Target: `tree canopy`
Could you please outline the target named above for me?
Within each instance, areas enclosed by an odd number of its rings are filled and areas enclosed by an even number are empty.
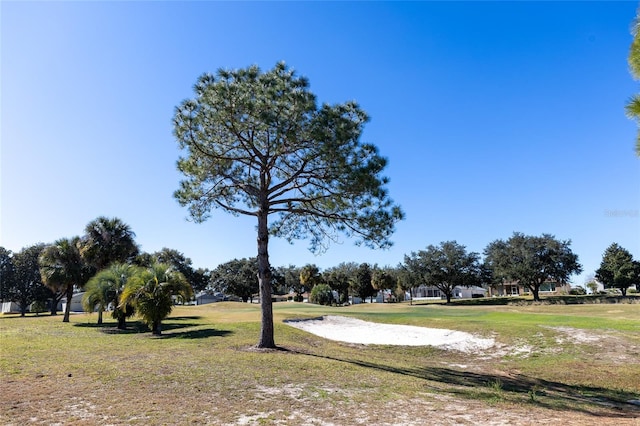
[[[356,272],[359,266],[354,262],[343,262],[336,266],[326,269],[323,274],[328,285],[339,294],[339,303],[347,303],[349,299],[349,289],[356,276]]]
[[[98,324],[102,324],[102,312],[111,304],[113,308],[111,316],[118,321],[118,329],[122,330],[126,329],[126,319],[134,314],[134,308],[131,304],[119,305],[119,299],[128,280],[135,275],[139,273],[140,269],[136,266],[124,263],[112,263],[109,267],[99,272],[88,281],[85,287],[85,293],[82,301],[85,311],[92,312],[97,306],[99,314]]]
[[[147,268],[138,268],[133,276],[128,279],[119,300],[119,305],[122,309],[125,305],[132,305],[151,329],[153,335],[161,335],[161,322],[169,315],[173,308],[172,295],[188,301],[193,295],[192,288],[181,273],[175,270],[168,264],[156,263]]]
[[[516,232],[507,241],[497,240],[489,244],[485,250],[485,265],[492,274],[494,279],[503,282],[513,282],[524,286],[531,291],[536,301],[540,300],[539,295],[540,287],[545,283],[551,281],[562,284],[568,282],[570,275],[582,272],[582,267],[578,261],[578,256],[570,250],[571,240],[565,241],[557,240],[553,235],[547,234],[540,236],[529,236]]]
[[[109,218],[104,216],[100,216],[87,224],[85,228],[85,234],[82,239],[80,251],[85,261],[92,265],[98,271],[107,268],[111,263],[118,262],[123,263],[132,261],[139,252],[138,246],[135,242],[135,234],[128,225],[118,218]]]
[[[40,255],[44,248],[44,244],[36,244],[24,248],[17,253],[13,253],[0,246],[0,278],[1,294],[2,300],[7,300],[19,304],[21,316],[24,316],[31,303],[40,302],[44,303],[48,298],[52,296],[52,292],[43,284],[41,279],[38,260]]]
[[[149,260],[151,264],[155,262],[160,263],[166,263],[171,265],[176,270],[183,274],[192,287],[194,291],[201,291],[206,289],[210,283],[210,271],[202,268],[194,269],[192,265],[192,260],[177,250],[164,247],[159,251],[151,255]]]
[[[254,294],[258,293],[257,262],[255,258],[245,259],[235,259],[220,265],[212,271],[211,276],[212,287],[216,290],[226,294],[234,295],[242,299],[243,302],[252,301]]]
[[[607,287],[619,289],[625,297],[627,290],[630,286],[640,284],[640,262],[634,260],[630,252],[617,244],[613,242],[605,251],[599,268],[596,272],[596,278]]]
[[[359,141],[368,116],[355,102],[318,106],[306,78],[300,77],[283,63],[279,63],[271,70],[263,72],[256,66],[231,71],[220,69],[216,75],[204,74],[196,81],[194,98],[183,101],[176,109],[174,117],[174,134],[184,155],[179,158],[177,166],[185,177],[175,195],[180,204],[187,207],[191,218],[197,222],[206,220],[213,209],[256,217],[258,240],[258,274],[262,305],[262,324],[258,347],[274,348],[273,323],[268,246],[269,234],[291,240],[310,237],[310,248],[316,252],[325,249],[327,242],[336,240],[340,234],[355,238],[356,242],[375,247],[389,247],[395,223],[403,218],[402,210],[389,198],[386,186],[388,179],[381,174],[387,163],[374,145]]]
[[[389,268],[381,268],[375,267],[372,274],[372,285],[375,290],[384,292],[387,290],[394,290],[397,285],[397,279],[394,271]],[[384,303],[384,296],[383,301]]]
[[[441,242],[439,246],[430,245],[425,249],[405,257],[405,268],[420,279],[424,285],[436,287],[444,294],[449,304],[455,287],[460,286],[468,287],[482,284],[482,274],[478,254],[474,252],[467,253],[465,246],[459,244],[455,241]]]
[[[410,304],[413,304],[413,295],[414,289],[421,285],[421,277],[416,268],[411,268],[406,262],[407,257],[405,255],[405,263],[398,265],[396,269],[396,276],[399,290],[404,293],[408,292],[409,296]]]
[[[4,247],[0,247],[0,301],[5,301],[10,300],[9,294],[9,290],[13,285],[15,278],[15,266],[12,259],[13,253]]]
[[[87,263],[81,254],[82,242],[78,236],[71,238],[63,238],[56,241],[52,244],[45,247],[39,258],[40,272],[43,283],[55,293],[59,295],[58,297],[66,296],[67,301],[66,308],[64,313],[63,322],[69,322],[70,308],[74,290],[74,287],[83,288],[86,283],[95,273],[95,269]]]
[[[376,294],[376,290],[373,288],[372,281],[372,270],[371,266],[367,263],[363,263],[358,266],[355,272],[355,276],[351,283],[351,289],[354,295],[360,298],[364,301],[368,297],[372,298]]]
[[[629,51],[628,62],[631,74],[635,80],[640,79],[640,9],[639,14],[635,19],[632,26],[632,31],[633,39]],[[625,108],[627,116],[640,124],[640,95],[636,94],[630,98]],[[637,134],[636,145],[636,154],[640,157],[640,129]]]
[[[313,264],[307,264],[301,268],[300,273],[300,282],[304,287],[303,291],[311,291],[316,285],[323,284],[324,280],[323,275],[317,265]]]

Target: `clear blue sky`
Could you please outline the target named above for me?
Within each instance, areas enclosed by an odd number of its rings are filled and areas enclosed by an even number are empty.
[[[535,235],[546,233],[570,240],[586,271],[573,282],[579,284],[597,268],[605,247],[616,241],[640,259],[640,160],[634,153],[636,125],[624,116],[625,101],[640,88],[629,75],[626,59],[631,38],[629,30],[638,4],[634,2],[445,2],[356,2],[237,2],[1,2],[1,245],[15,251],[27,245],[81,234],[87,222],[101,215],[119,217],[131,226],[143,251],[151,252],[167,247],[180,250],[198,266],[212,268],[225,261],[257,254],[254,218],[237,218],[218,211],[203,225],[186,221],[187,212],[171,197],[181,177],[174,166],[179,154],[170,126],[175,105],[193,95],[192,87],[201,73],[256,64],[266,70],[282,60],[310,80],[311,88],[321,102],[357,101],[372,116],[362,140],[375,143],[389,160],[390,194],[404,209],[408,218],[397,225],[393,248],[383,252],[355,246],[347,239],[319,257],[309,253],[305,240],[292,245],[272,238],[269,251],[274,265],[315,263],[323,269],[347,261],[397,265],[406,254],[446,240],[455,240],[480,253],[491,240],[508,238],[514,231]]]

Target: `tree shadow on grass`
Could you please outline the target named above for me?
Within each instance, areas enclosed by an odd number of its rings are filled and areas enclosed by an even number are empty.
[[[117,328],[117,323],[113,321],[104,321],[103,324],[91,323],[77,323],[73,326],[87,328],[96,328],[105,333],[112,334],[130,334],[150,332],[150,328],[142,321],[132,321],[127,321],[126,328],[124,331]],[[196,323],[179,323],[175,324],[171,323],[162,323],[162,330],[167,331],[191,327],[195,327],[201,325]]]
[[[103,324],[97,324],[96,322],[86,323],[75,323],[74,326],[84,328],[92,328],[99,329],[101,332],[109,334],[133,334],[149,332],[150,330],[147,325],[143,321],[126,321],[126,329],[122,330],[117,328],[117,322],[113,321],[104,321]]]
[[[51,315],[48,313],[44,312],[39,314],[31,313],[27,313],[24,317],[23,315],[22,317],[20,313],[6,313],[0,314],[0,320],[5,319],[12,319],[21,318],[19,319],[39,318],[62,317],[62,315]]]
[[[179,338],[182,339],[198,339],[214,337],[224,337],[228,335],[232,334],[232,332],[227,330],[219,330],[211,328],[194,330],[183,331],[164,334],[165,329],[163,327],[163,333],[159,336],[155,336],[156,338],[163,339]]]
[[[637,393],[600,387],[572,385],[530,377],[522,374],[504,375],[488,374],[437,367],[405,368],[353,359],[344,359],[304,352],[292,351],[302,354],[351,364],[366,368],[414,377],[426,381],[446,384],[448,388],[436,387],[437,392],[448,393],[469,399],[498,399],[520,403],[526,401],[534,406],[555,410],[579,412],[597,417],[638,418],[640,414],[640,407],[628,402],[640,399],[640,395]],[[425,383],[426,388],[430,385]]]
[[[213,337],[223,337],[233,332],[226,330],[217,330],[212,328],[180,331],[174,331],[201,326],[201,324],[195,323],[162,323],[162,335],[151,337],[162,339],[174,338],[195,339]],[[147,324],[141,321],[128,321],[126,330],[117,329],[117,322],[105,322],[100,325],[93,323],[80,323],[74,324],[74,326],[86,328],[94,328],[98,329],[104,333],[111,334],[137,334],[150,333],[150,329]],[[183,319],[192,319],[186,317]],[[174,320],[177,318],[170,318]]]

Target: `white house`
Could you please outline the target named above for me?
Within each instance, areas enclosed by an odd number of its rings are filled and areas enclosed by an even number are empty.
[[[3,314],[7,314],[20,313],[20,305],[14,302],[3,302],[1,308],[1,313]]]
[[[486,295],[486,289],[478,286],[467,287],[461,286],[457,286],[453,288],[452,299],[465,299],[483,297]],[[421,285],[413,290],[413,299],[418,299],[435,300],[446,299],[446,296],[437,288],[433,286],[429,286]]]
[[[82,306],[82,298],[84,294],[84,292],[80,292],[74,294],[71,300],[70,311],[71,312],[84,312],[84,310]],[[66,309],[67,300],[65,296],[61,302],[61,310],[64,312]]]

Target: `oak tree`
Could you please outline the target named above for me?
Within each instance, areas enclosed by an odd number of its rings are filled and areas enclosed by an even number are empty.
[[[194,269],[192,265],[192,260],[177,250],[164,247],[159,251],[152,254],[151,257],[151,262],[164,263],[171,265],[174,269],[183,274],[195,292],[204,291],[210,283],[210,270],[201,268]]]
[[[217,291],[239,297],[244,302],[250,301],[253,302],[253,295],[258,292],[257,262],[254,257],[249,259],[234,259],[228,262],[221,264],[211,272],[211,285]]]
[[[520,284],[530,290],[536,301],[540,300],[539,295],[540,287],[547,282],[551,281],[563,284],[568,282],[570,275],[582,272],[582,267],[578,261],[578,257],[570,248],[571,240],[565,241],[557,240],[553,235],[547,234],[540,236],[530,236],[515,232],[507,241],[497,240],[489,244],[485,250],[485,264],[495,280]]]
[[[445,241],[438,246],[430,245],[425,249],[405,257],[405,268],[420,278],[421,282],[426,285],[436,287],[444,294],[448,303],[450,303],[455,287],[461,286],[468,287],[482,284],[482,272],[478,254],[474,252],[467,253],[465,246],[459,244],[455,241]]]
[[[24,248],[16,253],[11,253],[10,251],[0,247],[0,286],[3,300],[14,302],[19,305],[21,316],[24,316],[30,305],[35,302],[39,302],[43,304],[53,296],[52,292],[42,283],[39,266],[38,259],[41,253],[44,248],[44,244],[36,244]]]
[[[349,289],[356,276],[356,272],[358,268],[358,264],[354,262],[343,262],[338,265],[327,269],[323,273],[326,282],[331,288],[333,290],[337,292],[339,296],[338,302],[343,304],[349,302]]]

